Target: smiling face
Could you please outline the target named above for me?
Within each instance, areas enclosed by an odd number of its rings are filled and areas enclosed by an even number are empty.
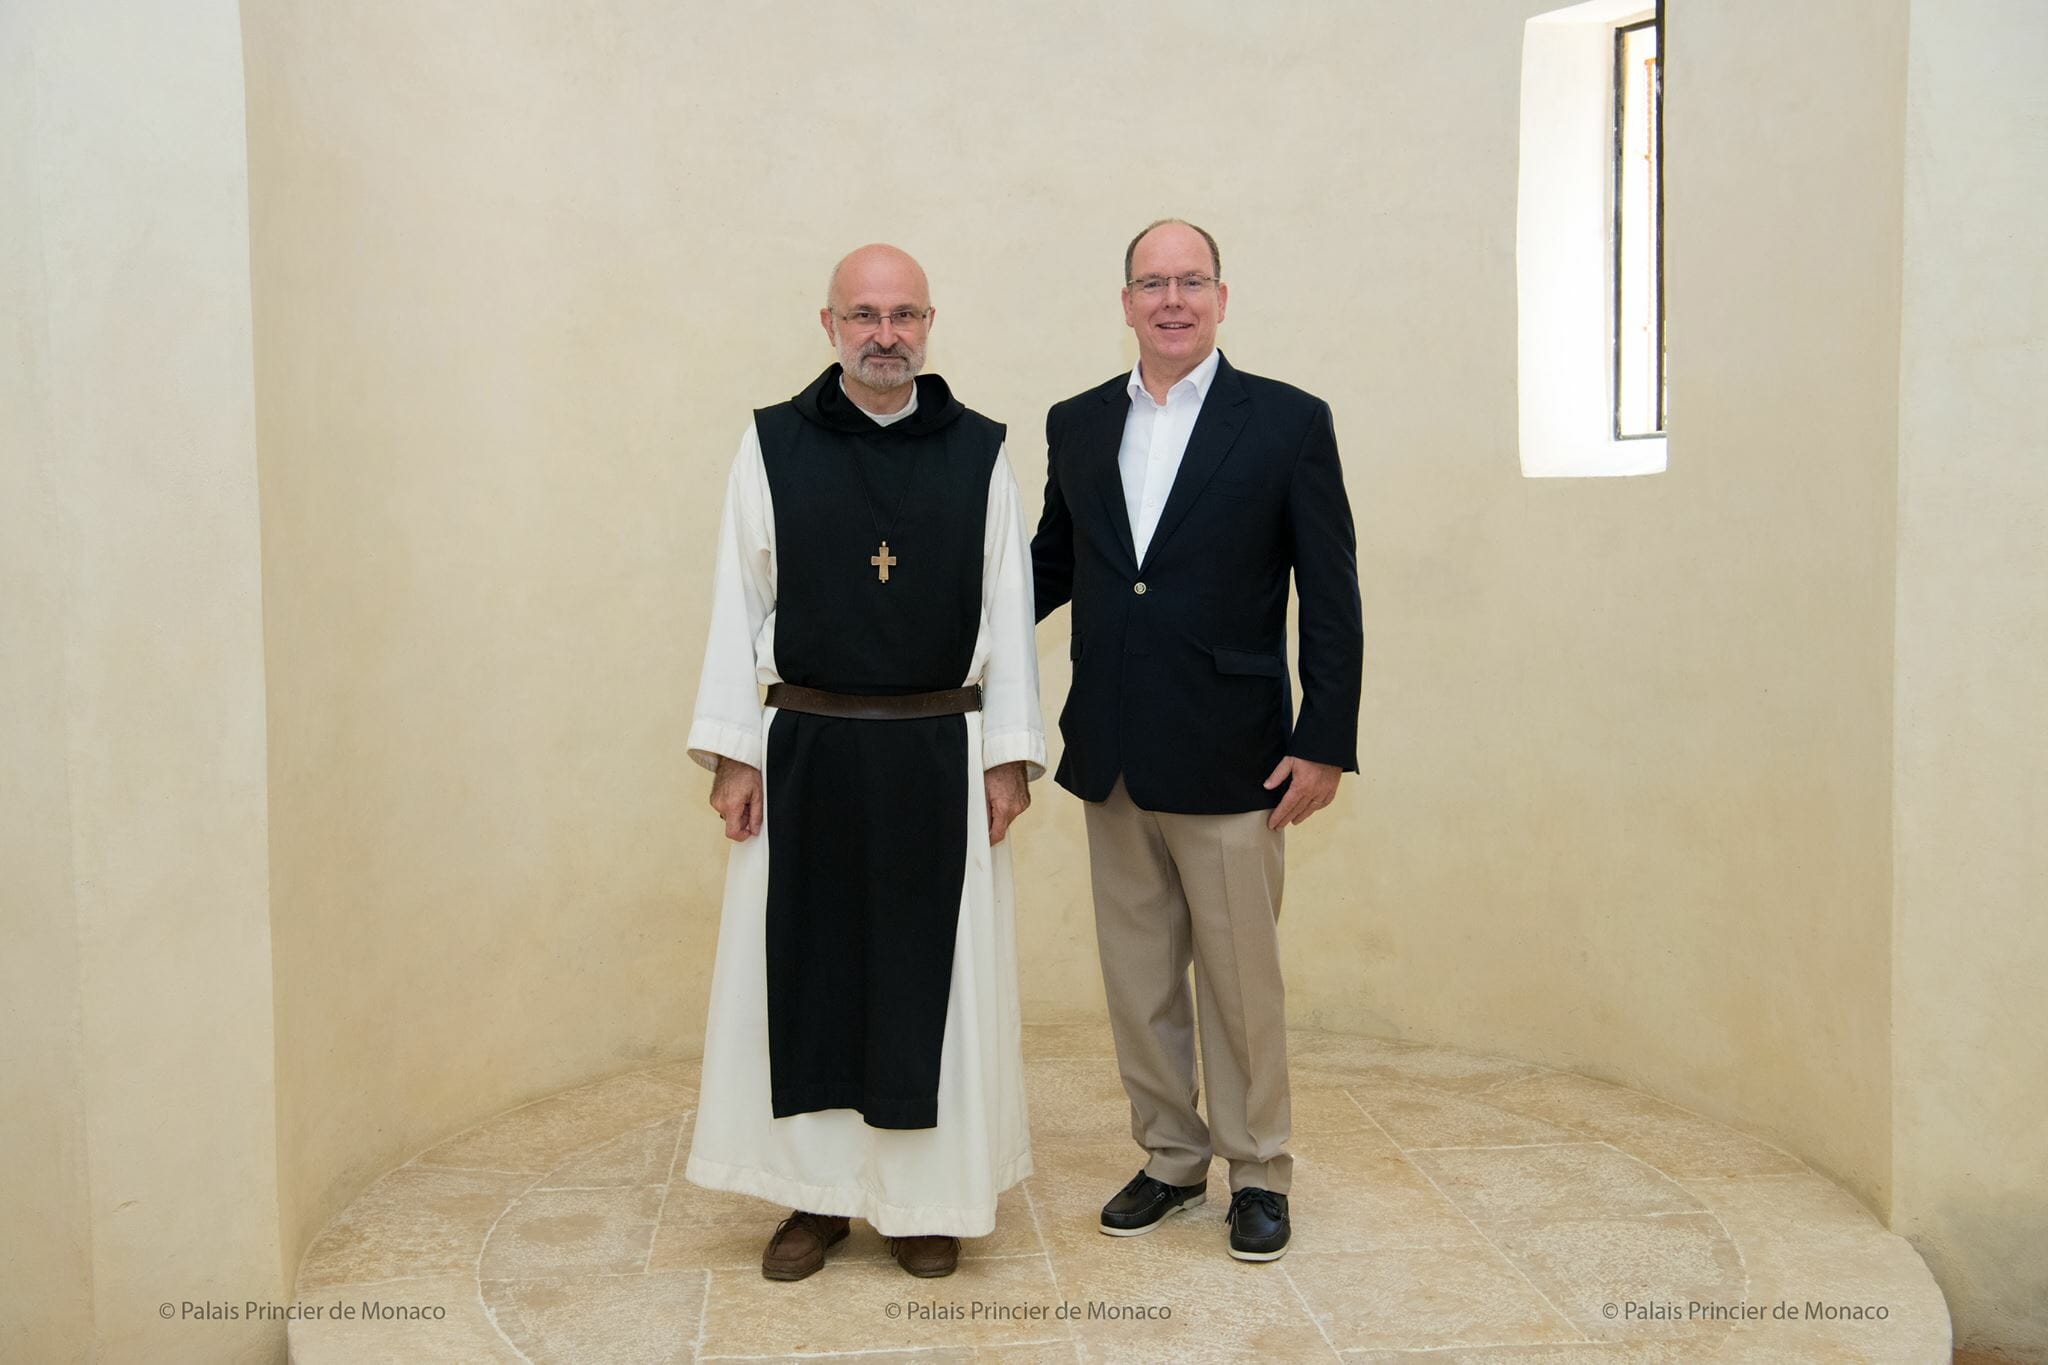
[[[1215,347],[1216,328],[1224,319],[1228,289],[1220,282],[1189,297],[1176,286],[1150,296],[1126,286],[1122,294],[1125,321],[1136,332],[1142,372],[1148,383],[1172,384],[1198,366]],[[1182,223],[1165,223],[1149,231],[1138,242],[1132,256],[1129,278],[1211,276],[1216,267],[1206,242],[1196,230]]]

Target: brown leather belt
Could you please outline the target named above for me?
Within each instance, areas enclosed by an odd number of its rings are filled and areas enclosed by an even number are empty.
[[[769,707],[825,716],[865,720],[892,720],[926,718],[978,711],[983,704],[979,685],[940,691],[898,695],[861,696],[828,692],[782,683],[769,685],[766,702]]]

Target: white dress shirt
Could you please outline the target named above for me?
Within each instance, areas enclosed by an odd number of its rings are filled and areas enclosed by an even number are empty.
[[[1139,366],[1133,368],[1128,385],[1131,401],[1124,428],[1118,458],[1136,557],[1142,563],[1183,458],[1185,450],[1220,361],[1220,352],[1213,349],[1194,370],[1171,387],[1164,404],[1156,403],[1144,387]]]

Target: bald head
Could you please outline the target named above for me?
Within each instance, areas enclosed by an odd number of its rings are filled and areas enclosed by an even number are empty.
[[[934,316],[925,274],[915,260],[902,250],[886,244],[869,244],[850,253],[837,264],[829,280],[827,304],[820,312],[820,321],[839,355],[843,383],[854,400],[872,412],[896,411],[910,397],[910,385],[925,363],[927,331]]]
[[[884,312],[904,305],[922,310],[929,307],[929,289],[924,271],[910,255],[895,246],[877,243],[858,248],[837,263],[828,282],[827,306],[839,312],[864,305]]]
[[[1163,229],[1183,230],[1198,237],[1207,250],[1210,258],[1211,273],[1220,279],[1220,251],[1214,238],[1207,230],[1180,218],[1162,218],[1148,225],[1137,234],[1126,248],[1124,275],[1126,281],[1134,277],[1135,259],[1140,245],[1154,232]],[[1181,236],[1180,230],[1168,235]]]

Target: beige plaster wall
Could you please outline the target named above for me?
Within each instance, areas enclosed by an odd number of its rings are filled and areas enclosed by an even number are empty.
[[[1513,235],[1520,24],[1546,4],[1007,6],[557,4],[332,6],[305,1],[248,7],[247,31],[285,1245],[296,1248],[373,1174],[447,1132],[526,1097],[699,1044],[724,849],[683,752],[719,485],[748,408],[789,395],[830,358],[813,319],[831,259],[862,240],[895,239],[926,261],[940,313],[932,358],[969,402],[1012,424],[1012,459],[1036,502],[1044,405],[1131,364],[1115,295],[1124,240],[1159,212],[1185,213],[1218,232],[1233,293],[1225,350],[1333,400],[1360,525],[1368,642],[1362,778],[1293,841],[1285,942],[1297,1021],[1513,1052],[1631,1082],[1785,1141],[1881,1204],[1888,1188],[1891,658],[1904,2],[1686,8],[1674,15],[1671,125],[1673,468],[1652,480],[1525,482],[1516,465]],[[1031,1017],[1090,1016],[1100,1004],[1078,809],[1048,784],[1018,833],[1025,989]],[[1049,715],[1066,685],[1063,616],[1041,630]]]
[[[91,1237],[81,1070],[82,1046],[66,714],[63,546],[55,506],[58,463],[50,435],[49,289],[42,204],[43,138],[37,119],[36,44],[46,15],[24,6],[0,7],[0,206],[0,342],[0,942],[0,1121],[0,1359],[60,1360],[92,1338]]]
[[[10,1054],[24,1054],[27,1103],[0,1138],[10,1217],[7,1345],[30,1359],[211,1361],[273,1358],[283,1343],[277,1324],[183,1321],[181,1303],[276,1301],[285,1285],[277,1222],[265,814],[264,714],[239,18],[224,0],[159,11],[95,2],[9,5],[4,17],[6,226],[0,252],[8,309],[5,508],[7,848],[9,926],[25,928],[24,956],[9,951]]]
[[[281,1184],[286,1244],[296,1250],[372,1176],[445,1134],[526,1098],[697,1047],[723,870],[682,745],[701,637],[696,597],[716,471],[677,391],[676,373],[718,317],[686,297],[670,146],[643,109],[668,82],[663,53],[596,30],[604,10],[543,5],[495,9],[488,23],[468,4],[248,7],[249,119],[270,715]]]
[[[1331,378],[1361,513],[1367,621],[1366,777],[1333,822],[1298,841],[1290,884],[1295,1016],[1509,1052],[1628,1082],[1782,1141],[1882,1207],[1888,1176],[1890,670],[1904,6],[1840,3],[1672,7],[1667,91],[1668,292],[1672,435],[1668,473],[1634,480],[1515,479],[1511,208],[1513,45],[1494,36],[1461,51],[1456,97],[1375,135],[1376,160],[1438,167],[1434,179],[1378,177],[1354,297],[1292,300],[1306,346],[1322,342],[1346,369]],[[1328,316],[1379,321],[1329,347]],[[1304,254],[1322,264],[1344,249],[1334,241]]]
[[[1913,3],[1908,104],[1900,445],[1896,859],[1896,1225],[1925,1256],[1951,1302],[1959,1342],[2048,1360],[2048,975],[2048,738],[2040,700],[2048,694],[2048,440],[2048,252],[2040,231],[2048,218],[2048,103],[2036,75],[2048,54],[2048,11],[2022,0]]]

